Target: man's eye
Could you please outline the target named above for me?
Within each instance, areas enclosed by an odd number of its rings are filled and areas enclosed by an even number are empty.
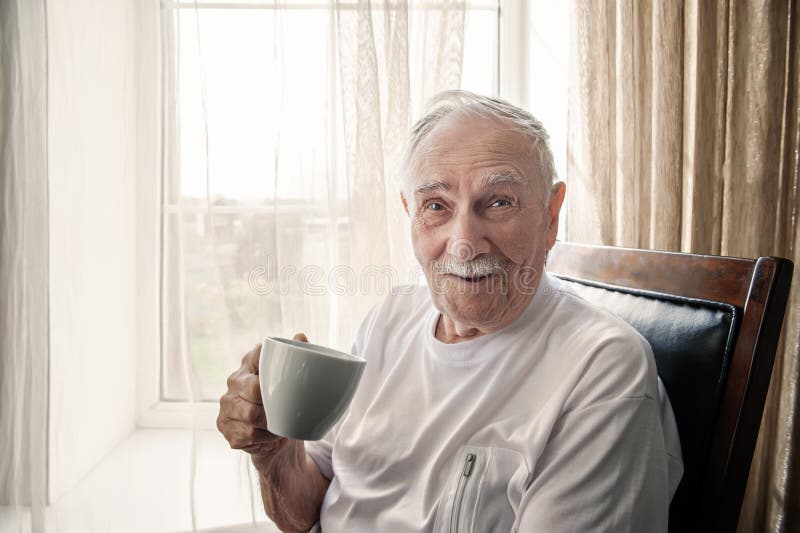
[[[491,205],[491,207],[502,207],[511,206],[512,204],[509,200],[505,199],[499,199],[494,201]]]
[[[425,206],[427,210],[436,211],[440,211],[444,209],[444,207],[441,203],[435,202],[430,202]]]

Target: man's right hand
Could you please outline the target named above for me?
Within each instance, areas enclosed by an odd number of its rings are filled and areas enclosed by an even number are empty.
[[[227,379],[228,390],[221,398],[217,427],[228,441],[232,448],[244,450],[251,454],[252,461],[259,473],[259,482],[265,510],[281,531],[294,532],[307,532],[320,516],[320,509],[329,485],[330,481],[322,475],[313,459],[306,453],[304,441],[285,438],[270,433],[267,428],[267,420],[261,397],[258,371],[261,348],[260,343],[243,357],[242,366]],[[294,335],[294,340],[308,342],[304,333]]]
[[[272,434],[267,430],[267,421],[262,399],[258,374],[261,344],[259,343],[243,357],[241,367],[229,376],[227,380],[228,391],[220,398],[220,409],[217,421],[217,427],[229,443],[232,448],[243,450],[251,454],[256,465],[267,461],[288,444],[289,439]],[[302,333],[294,336],[294,340],[307,341],[306,336]]]

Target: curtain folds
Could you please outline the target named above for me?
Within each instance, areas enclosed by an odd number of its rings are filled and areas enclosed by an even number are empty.
[[[399,199],[398,169],[411,119],[435,92],[461,86],[466,1],[440,0],[416,4],[407,0],[332,0],[327,8],[288,9],[279,1],[236,22],[242,33],[228,47],[229,58],[257,49],[258,68],[238,68],[222,55],[224,24],[240,15],[232,11],[213,15],[201,8],[179,10],[169,14],[167,40],[182,43],[179,57],[165,59],[165,164],[164,262],[162,266],[163,352],[172,355],[165,370],[166,394],[178,400],[213,401],[224,392],[226,376],[237,368],[242,355],[267,334],[288,337],[304,331],[311,342],[347,350],[363,315],[393,286],[416,281],[407,219]],[[223,89],[231,81],[249,103],[242,106]],[[253,173],[240,189],[232,171]],[[231,165],[232,155],[253,162],[246,168]],[[255,21],[257,32],[247,33],[250,20]],[[230,138],[242,139],[232,150]]]
[[[193,530],[264,519],[248,455],[230,450],[208,415],[243,355],[266,335],[289,336],[302,330],[314,342],[346,350],[366,310],[394,285],[416,281],[406,216],[399,201],[398,168],[410,121],[436,91],[461,87],[466,0],[332,0],[315,4],[269,1],[261,3],[117,1],[100,10],[90,2],[79,2],[65,10],[46,1],[0,0],[0,378],[0,531],[50,531],[76,524],[81,531],[134,530],[137,524],[113,523],[89,487],[59,508],[47,499],[55,480],[47,466],[64,454],[62,436],[80,447],[92,437],[61,422],[48,440],[48,425],[66,404],[57,393],[49,400],[50,299],[68,313],[78,304],[65,300],[75,279],[109,297],[124,296],[106,323],[102,307],[74,291],[89,312],[57,325],[67,338],[72,324],[87,338],[95,328],[124,325],[125,356],[157,357],[158,348],[134,338],[135,264],[135,241],[158,221],[159,277],[153,264],[153,297],[147,292],[140,301],[161,306],[142,320],[159,321],[161,357],[151,373],[158,376],[152,404],[179,405],[182,428],[192,428],[191,444],[181,436],[170,450],[187,462],[165,468],[165,478],[186,466],[185,506],[169,510],[181,518],[142,523],[190,524]],[[156,379],[126,358],[122,367],[103,349],[80,358],[96,344],[76,342],[61,350],[60,364],[88,377],[88,361],[96,359],[115,368],[114,379],[127,380],[117,391],[131,429],[142,422],[134,411],[138,379]],[[81,261],[101,265],[94,252],[111,266],[124,263],[122,287],[106,286],[80,270]],[[237,472],[223,472],[210,443],[240,457]],[[71,266],[60,275],[62,292],[52,299],[52,257]],[[48,194],[75,225],[52,225]],[[125,496],[119,505],[152,510],[121,480]],[[103,229],[85,239],[81,248],[69,248],[75,228]],[[52,383],[70,382],[80,393],[88,384],[59,375]],[[91,410],[81,411],[71,402],[69,416],[90,418]],[[82,474],[61,482],[67,489],[89,477]],[[160,30],[164,53],[157,59],[154,44]],[[217,503],[219,486],[236,489]],[[102,251],[105,238],[125,243]],[[60,230],[62,238],[49,243],[49,230]],[[108,429],[102,420],[91,420],[101,434]],[[92,198],[102,209],[81,205]],[[105,32],[115,37],[97,47]],[[148,94],[130,96],[144,86]],[[234,499],[238,507],[221,509]],[[137,219],[144,212],[155,220]]]
[[[47,157],[47,59],[45,5],[43,1],[0,1],[0,167],[0,429],[0,506],[10,506],[11,512],[5,525],[0,522],[0,528],[28,528],[35,532],[44,531],[44,510],[47,500],[48,350],[48,276]]]
[[[797,2],[760,0],[747,2],[655,1],[612,0],[601,2],[572,2],[568,160],[567,240],[622,246],[747,257],[774,255],[786,257],[800,265],[800,233],[797,219],[800,140],[800,44]],[[793,531],[800,527],[800,415],[798,343],[800,336],[800,283],[793,285],[738,530],[743,531]]]

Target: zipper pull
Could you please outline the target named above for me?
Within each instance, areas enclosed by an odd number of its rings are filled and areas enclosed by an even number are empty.
[[[463,472],[463,477],[469,477],[472,471],[475,461],[476,457],[474,453],[469,453],[466,458],[465,466]]]

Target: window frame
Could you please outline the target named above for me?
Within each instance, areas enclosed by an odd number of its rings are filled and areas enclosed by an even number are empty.
[[[177,138],[174,116],[169,116],[169,110],[176,109],[175,95],[176,51],[172,30],[177,9],[210,6],[217,7],[251,9],[255,8],[274,9],[274,3],[256,7],[245,1],[221,4],[213,1],[183,1],[161,0],[159,11],[160,18],[159,67],[161,78],[159,86],[152,89],[158,93],[160,114],[154,128],[160,139],[160,168],[151,173],[143,172],[137,185],[137,216],[139,221],[137,235],[137,285],[138,289],[137,330],[138,347],[137,376],[137,428],[182,428],[215,429],[218,410],[217,401],[204,400],[193,402],[162,399],[163,319],[162,281],[164,228],[164,217],[171,206],[163,206],[165,179],[168,169],[175,168],[176,162],[167,160],[171,151],[165,148]],[[528,9],[526,0],[498,0],[498,48],[497,75],[499,95],[517,105],[526,106],[528,91],[528,58],[527,33]],[[316,9],[327,6],[326,1],[310,1],[293,5],[289,9]],[[484,5],[490,1],[472,0],[467,5]]]

